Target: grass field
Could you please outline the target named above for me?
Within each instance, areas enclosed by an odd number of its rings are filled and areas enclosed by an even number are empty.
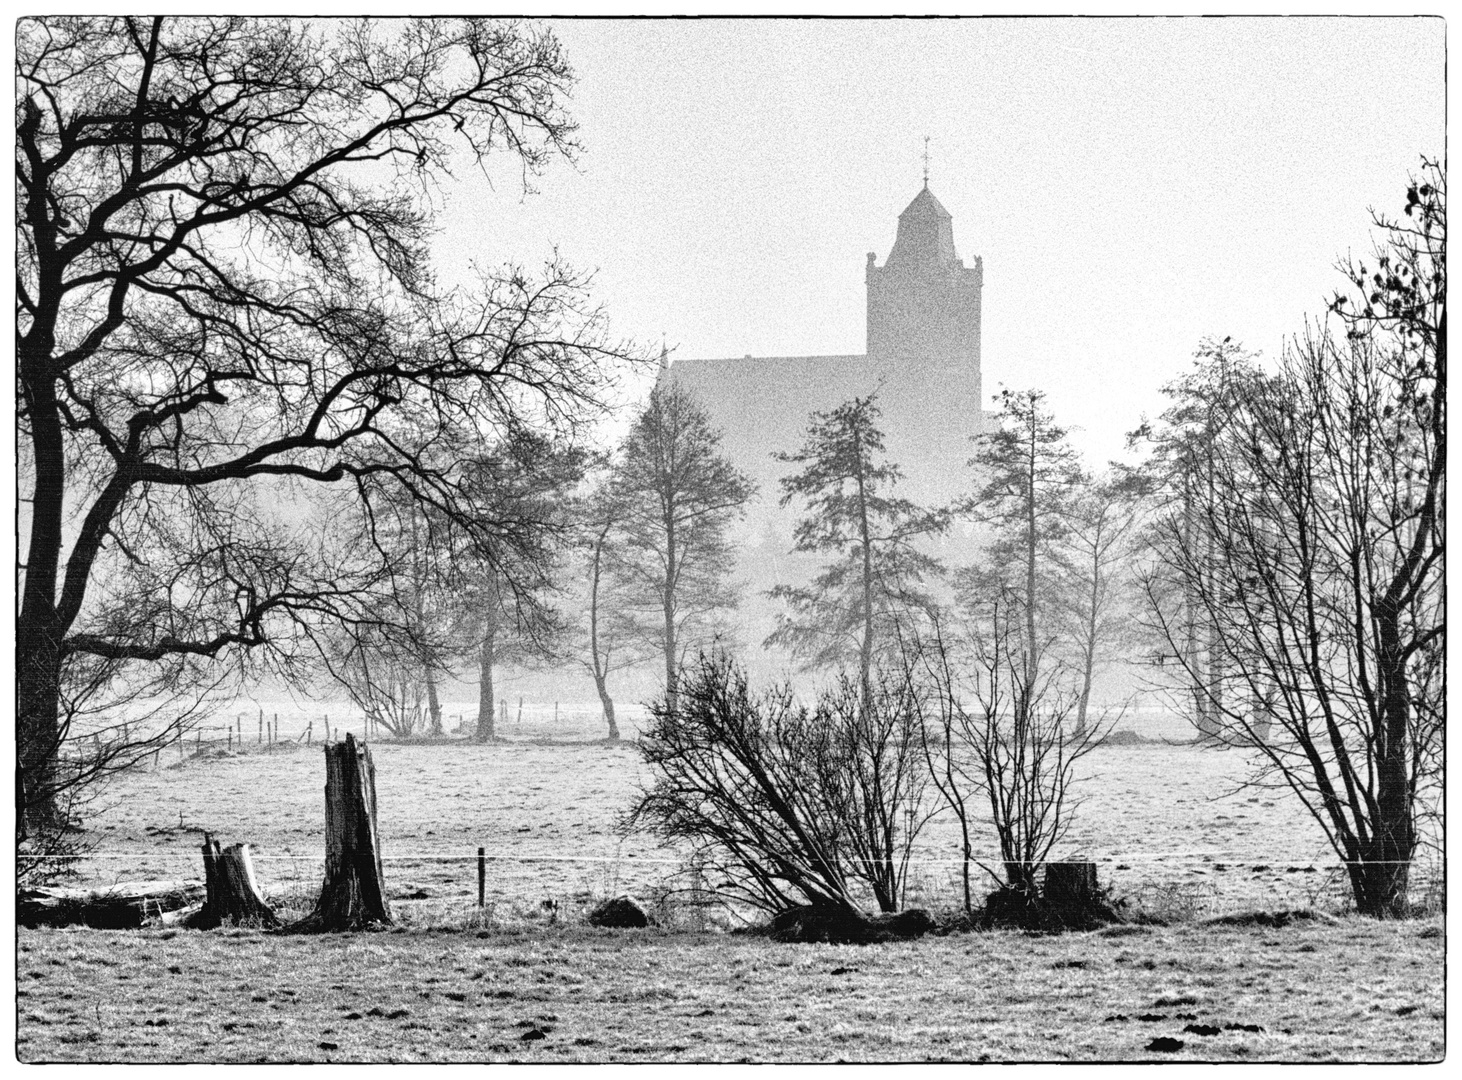
[[[1219,1060],[1435,1060],[1443,1050],[1441,917],[1385,924],[1344,917],[1343,889],[1321,833],[1284,792],[1242,787],[1250,768],[1243,754],[1159,743],[1106,747],[1089,756],[1078,823],[1058,857],[1090,857],[1118,895],[1183,920],[1169,927],[1133,927],[1054,938],[974,933],[871,948],[788,945],[707,930],[704,909],[679,905],[669,891],[681,860],[643,836],[619,836],[615,821],[643,778],[636,747],[579,739],[573,742],[523,741],[487,745],[374,743],[381,837],[397,931],[317,940],[248,932],[28,930],[20,933],[18,1052],[23,1060],[916,1060],[1096,1060],[1156,1058]],[[253,845],[260,884],[287,911],[303,915],[321,881],[324,763],[319,747],[285,744],[272,751],[205,748],[119,778],[86,835],[94,850],[78,866],[81,883],[201,876],[200,832]],[[957,901],[952,830],[937,824],[924,837],[910,902],[948,911]],[[626,890],[660,902],[669,930],[617,933],[586,928],[581,916],[596,900]],[[1340,919],[1283,928],[1204,926],[1212,914],[1309,907],[1336,912]],[[476,848],[489,852],[487,909],[476,909]],[[1184,1042],[1173,1052],[1145,1049],[1157,1037]]]
[[[993,1060],[1436,1061],[1444,1054],[1440,919],[1381,924],[1347,919],[1285,928],[1120,927],[1102,932],[1039,938],[1010,933],[965,934],[883,946],[780,945],[752,937],[553,927],[494,933],[406,931],[304,939],[241,930],[216,932],[51,930],[22,933],[19,958],[19,1055],[22,1061],[838,1061]],[[1183,1043],[1173,1051],[1147,1049],[1161,1037]]]

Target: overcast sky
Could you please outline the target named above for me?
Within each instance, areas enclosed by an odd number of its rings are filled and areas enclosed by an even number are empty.
[[[1440,19],[1242,19],[834,21],[568,22],[553,24],[579,77],[571,105],[585,150],[576,167],[555,163],[525,196],[517,174],[505,169],[488,181],[469,171],[448,191],[439,256],[447,277],[463,275],[469,260],[540,262],[556,247],[575,266],[597,270],[597,290],[618,332],[685,358],[860,353],[865,349],[865,253],[887,258],[899,213],[920,189],[925,135],[930,137],[930,187],[953,217],[959,255],[984,257],[984,389],[1040,387],[1095,462],[1120,453],[1123,433],[1163,406],[1157,389],[1181,371],[1204,335],[1230,336],[1272,358],[1337,285],[1336,258],[1369,250],[1369,207],[1399,213],[1409,171],[1444,150],[1444,25]]]

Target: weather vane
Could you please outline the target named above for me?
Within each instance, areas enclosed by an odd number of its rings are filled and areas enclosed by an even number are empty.
[[[929,177],[929,147],[930,137],[924,136],[924,142],[923,163],[924,165],[923,176],[924,185],[927,189]]]

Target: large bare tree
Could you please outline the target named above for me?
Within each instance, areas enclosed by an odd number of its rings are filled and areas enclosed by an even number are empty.
[[[1269,776],[1291,788],[1322,826],[1347,870],[1357,910],[1378,916],[1406,911],[1411,864],[1418,846],[1418,799],[1436,793],[1443,736],[1445,413],[1446,363],[1445,178],[1430,161],[1408,191],[1404,220],[1375,217],[1383,238],[1373,265],[1345,264],[1352,288],[1332,301],[1334,321],[1313,326],[1285,352],[1279,371],[1236,402],[1224,430],[1208,443],[1207,483],[1190,506],[1201,527],[1188,529],[1182,509],[1167,518],[1160,552],[1204,613],[1223,666],[1196,680],[1221,731],[1258,748]],[[1169,618],[1162,626],[1185,665],[1184,625]]]
[[[632,605],[628,610],[643,641],[652,643],[664,659],[667,705],[673,711],[677,668],[690,650],[710,647],[721,613],[735,606],[738,597],[729,580],[734,555],[727,532],[755,491],[754,484],[720,453],[720,436],[693,394],[670,378],[661,378],[622,445],[613,487],[619,510],[615,531],[627,556],[620,563]]]
[[[185,659],[236,657],[322,619],[355,617],[354,599],[377,584],[384,570],[368,551],[335,559],[310,531],[304,490],[323,483],[343,497],[369,501],[374,489],[396,488],[481,533],[489,531],[458,471],[433,453],[444,431],[498,431],[509,419],[551,427],[577,424],[592,412],[605,385],[603,325],[577,276],[555,265],[536,275],[510,271],[488,277],[470,294],[443,294],[427,259],[431,186],[455,162],[487,167],[497,154],[526,176],[575,145],[562,102],[572,74],[552,34],[524,25],[469,19],[305,22],[285,19],[53,17],[17,25],[17,320],[23,579],[17,627],[19,802],[21,828],[52,823],[67,779],[57,764],[68,729],[65,688],[83,674],[93,685],[169,674]]]

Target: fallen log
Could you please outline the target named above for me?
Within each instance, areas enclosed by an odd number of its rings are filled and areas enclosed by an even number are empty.
[[[83,889],[48,886],[21,889],[17,897],[17,923],[25,927],[83,925],[99,929],[126,929],[140,927],[146,919],[193,905],[206,896],[206,888],[202,882],[150,880],[120,883],[102,889]]]

